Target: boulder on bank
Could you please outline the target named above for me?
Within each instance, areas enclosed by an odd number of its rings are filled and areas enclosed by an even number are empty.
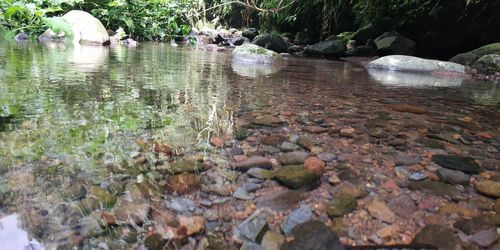
[[[284,38],[281,35],[277,34],[273,34],[267,33],[269,34],[263,34],[258,36],[253,40],[253,44],[257,45],[270,50],[274,51],[278,53],[283,53],[287,52],[288,44]]]
[[[242,32],[242,36],[247,38],[251,40],[255,38],[258,34],[258,30],[255,28],[245,28]]]
[[[73,42],[87,44],[101,45],[105,44],[109,42],[109,36],[105,28],[101,22],[90,14],[86,12],[77,10],[74,10],[67,13],[62,17],[66,22],[70,24],[73,32]]]
[[[464,53],[459,54],[451,58],[449,61],[460,64],[469,66],[473,64],[484,55],[493,54],[495,54],[500,55],[500,43],[494,43],[492,44],[486,45],[471,51]]]
[[[315,39],[314,34],[315,33],[306,30],[306,31],[297,32],[294,39],[296,44],[309,44],[313,43]]]
[[[336,40],[330,40],[324,41],[311,45],[307,46],[304,50],[304,54],[312,56],[329,57],[341,57],[345,55],[346,47],[346,45],[344,41],[338,39]]]
[[[465,74],[465,67],[462,65],[454,63],[435,60],[425,59],[411,56],[399,55],[393,55],[387,56],[374,60],[367,65],[367,68],[372,69],[389,70],[393,71],[414,72],[421,73],[444,72],[451,72],[456,73]]]
[[[476,61],[472,66],[472,68],[477,69],[478,72],[482,74],[489,75],[495,74],[496,72],[500,72],[500,54],[489,54],[483,56]]]
[[[414,41],[407,38],[395,31],[391,31],[383,34],[375,39],[374,41],[380,54],[383,55],[411,55],[414,53],[416,44]]]
[[[243,44],[243,45],[235,48],[233,52],[233,61],[236,62],[250,63],[267,64],[277,63],[282,61],[283,59],[279,54],[275,52],[254,44]]]

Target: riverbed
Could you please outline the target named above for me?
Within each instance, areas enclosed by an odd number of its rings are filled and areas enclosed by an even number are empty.
[[[292,210],[307,220],[318,220],[339,235],[341,243],[348,246],[410,244],[423,227],[434,224],[457,229],[456,223],[467,219],[498,215],[498,199],[475,188],[476,181],[500,181],[500,85],[467,78],[370,71],[347,62],[305,58],[286,58],[284,66],[274,68],[232,63],[230,50],[209,51],[189,46],[173,47],[169,44],[145,43],[136,48],[72,46],[60,44],[21,44],[1,42],[0,47],[0,243],[0,249],[30,245],[34,249],[46,249],[80,247],[87,249],[173,248],[194,249],[237,249],[244,244],[282,245],[295,225],[284,225]],[[470,162],[466,169],[477,168],[481,171],[459,171],[462,182],[443,175],[443,164],[436,156],[448,155],[451,162]],[[258,218],[257,228],[247,229],[248,218]],[[347,197],[348,204],[339,204],[338,197]],[[466,243],[479,244],[467,238]]]

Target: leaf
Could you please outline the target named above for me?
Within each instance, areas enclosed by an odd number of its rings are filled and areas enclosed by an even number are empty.
[[[23,11],[24,8],[20,6],[12,6],[8,8],[7,9],[4,14],[3,14],[5,18],[9,18],[14,14],[19,11]]]

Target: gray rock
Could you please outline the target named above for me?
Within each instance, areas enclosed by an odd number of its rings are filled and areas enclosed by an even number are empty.
[[[331,229],[326,226],[321,222],[316,221],[310,221],[296,226],[292,233],[295,238],[291,241],[285,243],[281,249],[286,250],[344,250],[345,248],[341,243],[338,237]]]
[[[301,205],[299,208],[293,211],[286,217],[281,225],[282,230],[285,235],[285,236],[289,236],[297,225],[304,223],[312,219],[313,218],[313,214],[311,208],[307,205]]]
[[[428,178],[427,174],[426,174],[422,172],[414,172],[416,173],[412,173],[409,177],[409,179],[415,181],[419,181],[424,180]]]
[[[460,244],[460,240],[455,234],[452,229],[439,225],[428,225],[419,232],[415,237],[412,243],[413,244],[431,245],[440,249],[459,249]]]
[[[72,37],[73,42],[78,43],[90,44],[97,45],[103,45],[109,42],[110,38],[105,28],[101,22],[90,14],[86,12],[78,10],[72,10],[64,15],[62,18],[65,21],[70,25],[73,32]]]
[[[332,40],[330,41],[324,41],[305,47],[304,52],[307,55],[325,57],[341,57],[345,55],[346,45],[344,41],[340,40]]]
[[[240,249],[241,250],[265,250],[262,246],[256,243],[249,241],[245,241]]]
[[[293,151],[295,152],[290,152],[282,154],[278,158],[281,164],[286,165],[293,165],[300,164],[304,163],[305,159],[309,156],[309,153],[302,151]]]
[[[229,44],[235,46],[240,46],[244,44],[250,43],[251,42],[250,39],[249,39],[245,37],[235,37],[229,40]]]
[[[470,241],[482,247],[487,247],[491,245],[497,241],[500,237],[498,233],[497,232],[496,228],[491,228],[487,230],[483,230],[476,233],[470,237]]]
[[[249,192],[253,192],[261,188],[261,186],[259,184],[250,182],[247,182],[243,184],[242,187],[245,191]]]
[[[411,217],[413,213],[417,212],[417,208],[414,202],[409,196],[405,195],[400,196],[392,199],[388,202],[388,206],[395,214],[399,216],[407,219]]]
[[[469,182],[470,176],[460,171],[448,169],[446,168],[440,168],[437,170],[437,174],[442,181],[452,184],[469,185]]]
[[[196,207],[194,201],[190,199],[181,197],[177,197],[166,201],[165,202],[167,208],[179,213],[185,213],[194,211]]]
[[[253,44],[260,46],[278,53],[282,53],[287,52],[288,44],[282,36],[277,34],[263,34],[258,36],[253,40]]]
[[[24,32],[22,32],[14,36],[14,40],[17,42],[27,41],[29,38],[29,37],[28,33]]]
[[[255,196],[253,194],[249,194],[245,189],[240,187],[241,188],[237,188],[233,194],[233,198],[234,197],[241,200],[252,200]]]
[[[370,23],[361,27],[354,33],[352,38],[358,43],[356,44],[365,44],[369,39],[373,39],[377,37],[381,32],[372,24]]]
[[[325,162],[331,162],[337,159],[337,158],[334,154],[330,153],[321,153],[316,156],[321,160]]]
[[[314,33],[309,31],[303,31],[301,32],[297,32],[295,36],[295,43],[300,44],[309,44],[315,41]]]
[[[401,35],[395,31],[391,31],[383,34],[375,39],[374,41],[380,54],[383,55],[412,55],[414,52],[416,44],[415,42]]]
[[[461,65],[454,63],[434,60],[424,59],[416,57],[401,55],[392,55],[388,56],[382,57],[371,62],[367,66],[367,68],[372,69],[387,70],[394,71],[426,73],[431,73],[435,71],[443,71],[460,73],[465,74],[465,67]]]
[[[294,151],[300,149],[300,148],[301,147],[296,144],[288,142],[283,142],[280,147],[282,151],[289,152]]]
[[[249,217],[240,224],[237,229],[237,234],[242,238],[247,240],[256,242],[260,242],[262,238],[268,229],[267,218],[267,213],[261,211],[257,211]]]

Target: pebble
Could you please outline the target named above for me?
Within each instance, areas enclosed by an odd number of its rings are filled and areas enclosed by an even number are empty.
[[[369,205],[368,203],[367,209],[370,215],[375,218],[383,221],[389,223],[394,223],[396,219],[396,215],[389,209],[385,203],[377,200],[373,200]]]
[[[249,194],[245,189],[240,187],[241,188],[237,188],[233,194],[233,198],[234,197],[241,200],[251,200],[255,198],[256,197],[252,194]]]
[[[196,207],[194,201],[190,199],[181,197],[178,197],[167,200],[165,202],[167,208],[179,213],[183,213],[190,212],[194,211]]]
[[[340,131],[340,135],[346,137],[352,137],[354,135],[355,131],[355,129],[351,127],[346,127],[348,128],[342,128]]]
[[[409,177],[409,179],[415,181],[419,181],[424,180],[428,178],[427,174],[423,172],[414,172],[416,173],[412,173]]]
[[[282,224],[281,225],[282,230],[285,235],[285,236],[289,236],[297,225],[301,224],[312,219],[313,215],[311,208],[307,205],[301,205],[299,208],[293,211],[284,219]]]
[[[337,158],[334,154],[330,153],[321,153],[316,156],[321,160],[325,162],[331,162],[337,159]]]

